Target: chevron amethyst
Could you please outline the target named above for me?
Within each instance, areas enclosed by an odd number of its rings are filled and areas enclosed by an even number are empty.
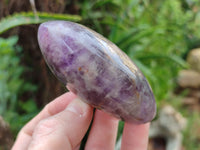
[[[78,95],[85,102],[99,109],[101,109],[127,122],[136,123],[145,123],[152,120],[154,118],[156,111],[156,106],[154,96],[150,87],[146,79],[141,72],[125,53],[120,50],[117,46],[96,32],[86,27],[76,23],[65,21],[50,21],[40,25],[38,33],[38,40],[43,55],[52,72],[68,87],[68,89]]]

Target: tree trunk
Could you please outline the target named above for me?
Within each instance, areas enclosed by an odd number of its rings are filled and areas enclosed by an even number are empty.
[[[13,145],[13,141],[14,141],[13,137],[9,128],[9,125],[5,122],[1,116],[0,117],[0,149],[7,150],[11,149],[12,145]]]

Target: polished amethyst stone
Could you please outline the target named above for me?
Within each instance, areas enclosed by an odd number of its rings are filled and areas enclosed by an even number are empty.
[[[99,109],[101,109],[127,122],[136,123],[144,123],[150,121],[154,118],[156,111],[156,106],[154,96],[150,87],[146,79],[141,72],[125,53],[120,50],[117,46],[99,34],[86,27],[76,23],[65,21],[50,21],[40,25],[38,33],[38,40],[43,55],[48,65],[52,71],[68,88],[71,91],[78,95],[85,102]]]

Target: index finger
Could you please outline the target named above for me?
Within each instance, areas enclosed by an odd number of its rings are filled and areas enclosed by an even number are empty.
[[[45,106],[45,108],[34,118],[26,125],[24,127],[22,130],[23,130],[27,133],[31,135],[36,125],[40,121],[45,118],[52,116],[64,110],[71,101],[76,98],[76,95],[72,94],[74,93],[68,92],[60,96]]]
[[[149,126],[150,124],[148,123],[139,125],[135,124],[125,123],[122,137],[122,141],[121,150],[147,150],[148,140]]]
[[[35,126],[42,120],[49,117],[54,115],[64,110],[71,101],[76,98],[76,97],[77,96],[70,92],[67,92],[54,100],[45,106],[45,108],[35,117],[29,122],[25,125],[19,133],[16,141],[12,149],[18,149],[17,147],[20,145],[24,145],[24,149],[26,149],[26,145],[30,142]]]

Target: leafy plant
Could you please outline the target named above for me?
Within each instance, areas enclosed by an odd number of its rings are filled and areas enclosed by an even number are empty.
[[[29,100],[25,101],[20,101],[20,96],[27,90],[26,87],[30,87],[28,90],[33,92],[38,88],[32,84],[27,82],[22,79],[22,74],[25,68],[24,67],[20,65],[20,55],[21,49],[20,47],[16,45],[18,38],[15,36],[7,39],[0,38],[0,61],[1,59],[0,68],[0,115],[2,115],[3,116],[5,120],[9,122],[13,131],[14,132],[18,132],[18,131],[22,126],[26,122],[32,117],[33,117],[38,110],[34,101],[30,98]]]
[[[21,25],[35,24],[39,24],[40,23],[52,20],[65,20],[76,21],[80,21],[81,19],[81,17],[77,15],[59,14],[53,14],[49,13],[37,12],[37,16],[32,12],[22,12],[20,13],[16,13],[12,15],[2,19],[0,22],[0,34],[6,31],[11,28]]]

